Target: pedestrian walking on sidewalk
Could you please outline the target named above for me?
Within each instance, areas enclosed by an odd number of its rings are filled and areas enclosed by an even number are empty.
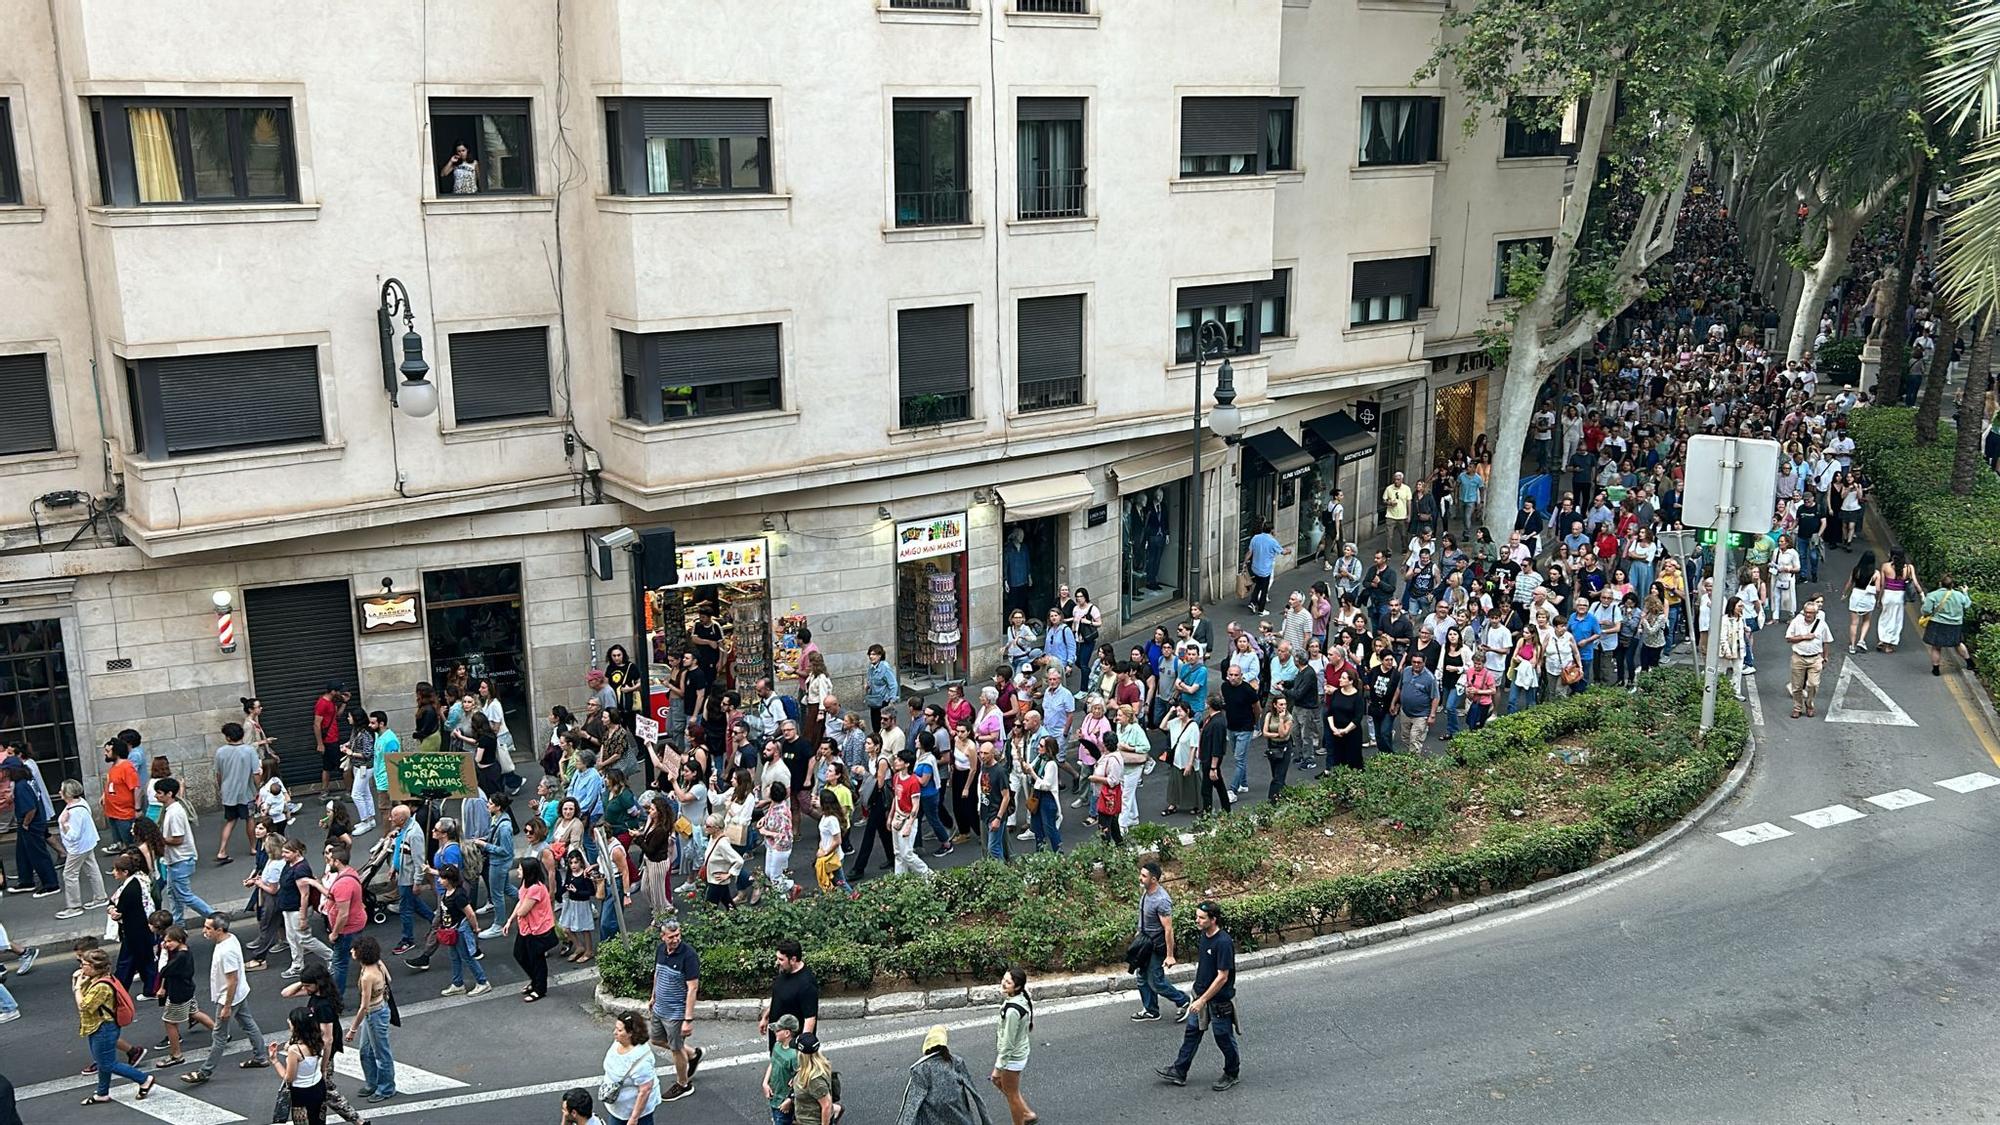
[[[210,971],[210,998],[216,1006],[215,1024],[209,1053],[199,1069],[181,1075],[181,1082],[191,1086],[204,1084],[211,1079],[230,1041],[232,1025],[238,1028],[250,1039],[250,1056],[238,1064],[243,1070],[268,1066],[266,1042],[260,1027],[246,1006],[251,992],[240,943],[229,931],[226,917],[212,912],[203,922],[202,934],[213,946]]]
[[[79,917],[88,909],[98,909],[108,904],[102,871],[97,864],[96,853],[100,838],[81,783],[74,779],[65,779],[59,788],[65,804],[57,817],[58,837],[64,853],[62,880],[66,907],[55,916],[60,919]],[[88,883],[89,895],[84,897],[83,886]]]
[[[1130,1017],[1133,1022],[1152,1022],[1162,1019],[1157,1000],[1163,996],[1178,1006],[1177,1020],[1184,1020],[1190,998],[1168,980],[1165,971],[1176,964],[1172,898],[1162,885],[1162,868],[1156,861],[1146,861],[1138,867],[1142,890],[1138,910],[1138,924],[1128,951],[1128,962],[1138,979],[1138,992],[1142,1007]]]
[[[1924,627],[1923,640],[1929,649],[1932,676],[1940,676],[1942,650],[1953,649],[1963,661],[1970,662],[1970,656],[1963,642],[1963,622],[1972,604],[1969,595],[1959,588],[1954,577],[1948,572],[1940,577],[1938,587],[1927,594],[1921,608],[1921,615],[1928,620]]]
[[[1237,1014],[1235,1004],[1235,942],[1223,926],[1222,908],[1214,901],[1204,901],[1196,910],[1199,956],[1194,980],[1195,996],[1188,1006],[1180,1052],[1172,1064],[1155,1070],[1160,1077],[1175,1086],[1184,1086],[1191,1063],[1204,1037],[1211,1031],[1224,1060],[1224,1071],[1211,1088],[1217,1092],[1227,1091],[1239,1082],[1241,1062],[1235,1037]]]
[[[951,1051],[946,1027],[932,1026],[925,1037],[920,1058],[911,1066],[896,1125],[987,1125],[991,1120],[983,1102],[972,1083],[970,1072],[964,1060]],[[807,1069],[816,1055],[816,1036],[808,1035],[801,1037],[801,1069],[796,1082],[801,1093],[797,1103],[799,1124],[831,1122],[831,1116],[808,1118],[806,1111],[813,1096],[807,1085]],[[835,1099],[825,1095],[823,1102],[829,1106]]]

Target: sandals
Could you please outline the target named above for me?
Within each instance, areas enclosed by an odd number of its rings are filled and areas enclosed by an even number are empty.
[[[523,995],[523,1003],[534,1003],[538,1001],[542,998],[541,994],[538,994],[531,991]]]
[[[179,1076],[180,1081],[189,1086],[199,1086],[210,1081],[211,1077],[198,1071],[190,1071]]]
[[[168,1069],[174,1066],[185,1064],[186,1060],[182,1055],[175,1055],[170,1057],[162,1059],[155,1063],[156,1069]]]
[[[237,1065],[241,1069],[247,1070],[264,1068],[271,1065],[267,1060],[259,1058],[253,1056],[240,1061]]]
[[[1816,717],[1816,710],[1812,705],[1808,705],[1806,709],[1806,713],[1808,717]]]
[[[1794,707],[1791,712],[1790,717],[1794,719],[1800,718],[1802,714],[1802,708]]]
[[[157,1082],[156,1078],[149,1077],[145,1083],[141,1084],[136,1094],[136,1098],[140,1100],[145,1100],[155,1087]]]

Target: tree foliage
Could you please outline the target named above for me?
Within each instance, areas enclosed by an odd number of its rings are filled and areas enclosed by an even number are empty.
[[[2000,307],[2000,7],[1987,0],[1959,0],[1949,27],[1934,51],[1935,68],[1924,87],[1927,101],[1949,131],[1967,133],[1974,147],[1961,162],[1963,176],[1951,185],[1955,205],[1945,221],[1939,267],[1947,299],[1960,318],[1969,321],[1982,310]]]

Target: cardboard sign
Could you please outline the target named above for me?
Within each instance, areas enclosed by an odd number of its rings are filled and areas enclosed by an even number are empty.
[[[660,734],[660,725],[658,721],[648,716],[640,716],[634,718],[634,732],[641,741],[650,744],[656,742]]]
[[[468,797],[478,793],[475,769],[471,754],[453,751],[412,751],[389,752],[385,757],[388,774],[390,799],[397,802],[435,797]]]

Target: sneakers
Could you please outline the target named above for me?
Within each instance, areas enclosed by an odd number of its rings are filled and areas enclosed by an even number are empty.
[[[298,980],[302,974],[302,966],[295,964],[282,971],[281,975],[281,979],[292,980]]]
[[[1031,830],[1026,830],[1017,834],[1016,839],[1022,841],[1030,841],[1034,839],[1036,834]]]
[[[129,1065],[135,1067],[145,1058],[148,1052],[148,1048],[143,1046],[133,1046],[126,1053],[126,1060]]]
[[[62,892],[59,887],[49,887],[32,891],[32,897],[37,899],[51,896]]]
[[[88,901],[83,904],[86,910],[103,908],[109,905],[109,900],[106,898],[102,898],[92,901]]]
[[[476,909],[475,913],[480,914],[491,914],[494,908],[494,904],[490,900]]]
[[[466,992],[467,996],[479,996],[491,992],[493,987],[490,982],[481,982],[475,985]]]
[[[1186,1023],[1190,1009],[1188,1003],[1181,1003],[1177,1005],[1178,1009],[1176,1019],[1177,1023]]]
[[[28,974],[41,953],[40,946],[29,946],[20,956],[18,965],[15,971],[20,975]]]
[[[467,993],[465,986],[458,984],[453,984],[447,986],[441,990],[440,995],[445,997],[463,995]]]
[[[22,1014],[18,1008],[4,1013],[0,1013],[0,1024],[12,1022],[21,1018]]]
[[[1234,1087],[1240,1081],[1239,1076],[1225,1073],[1211,1086],[1211,1090],[1217,1092],[1224,1092]]]
[[[414,942],[409,940],[404,940],[390,950],[391,955],[399,956],[415,948]]]
[[[1186,1080],[1185,1075],[1168,1067],[1159,1067],[1155,1072],[1160,1078],[1175,1086],[1186,1086]]]
[[[79,917],[83,915],[84,911],[82,908],[73,907],[58,911],[55,915],[55,919],[64,920]]]
[[[1235,789],[1235,795],[1239,797],[1247,795],[1250,789],[1246,786],[1240,786]]]
[[[1083,799],[1080,795],[1072,801],[1070,807],[1073,808],[1080,808],[1083,804]]]
[[[705,1055],[705,1049],[697,1048],[689,1055],[688,1066],[689,1088],[692,1089],[692,1080]]]
[[[954,849],[950,843],[936,849],[932,854],[933,858],[942,858],[951,854]]]
[[[669,1102],[681,1099],[693,1093],[693,1087],[691,1083],[686,1084],[676,1083],[668,1088],[662,1096],[662,1100]]]
[[[367,1094],[365,1100],[370,1103],[379,1103],[397,1096],[395,1091],[378,1091]]]
[[[420,972],[428,971],[431,966],[428,959],[421,960],[407,960],[404,962],[407,967],[413,971]]]
[[[503,932],[500,925],[496,924],[478,932],[477,937],[482,940],[492,940],[497,939],[503,936]]]
[[[1131,1022],[1154,1022],[1159,1021],[1163,1018],[1159,1012],[1142,1009],[1129,1016]]]
[[[478,949],[472,955],[472,959],[476,961],[483,961],[485,954],[485,949]]]

